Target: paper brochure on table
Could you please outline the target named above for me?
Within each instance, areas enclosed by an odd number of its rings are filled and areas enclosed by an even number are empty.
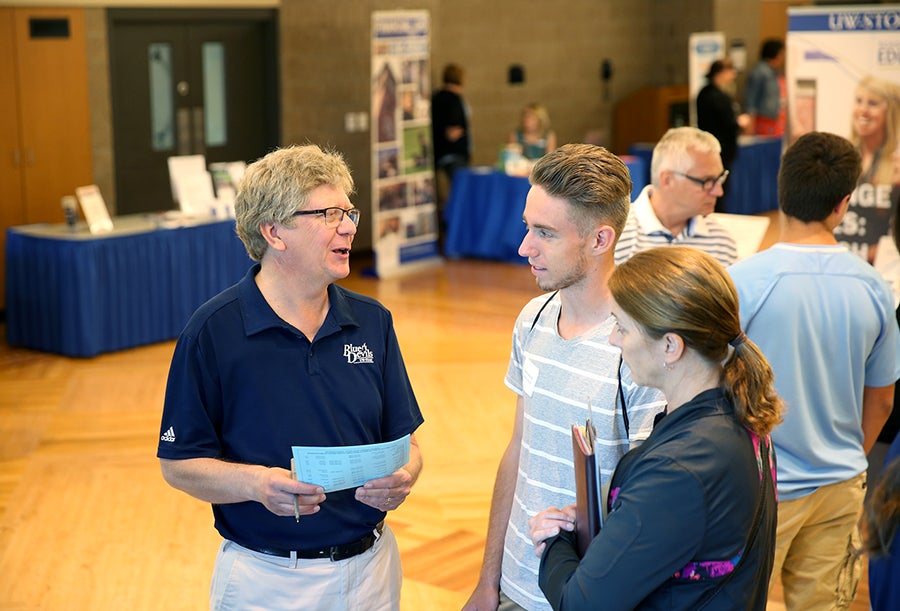
[[[104,200],[97,185],[89,185],[76,188],[76,195],[88,225],[90,233],[95,234],[107,232],[113,230],[113,224]]]
[[[408,435],[394,441],[374,444],[329,447],[307,446],[292,446],[292,454],[294,459],[298,481],[322,486],[326,493],[360,486],[370,480],[390,475],[409,461],[410,445],[410,436]]]
[[[212,175],[207,171],[206,166],[205,155],[196,155],[174,156],[167,159],[174,200],[178,202],[180,210],[187,215],[206,217],[215,215],[216,207],[216,199],[213,189],[213,182]]]

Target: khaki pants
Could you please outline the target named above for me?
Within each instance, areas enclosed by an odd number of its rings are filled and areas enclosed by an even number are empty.
[[[383,532],[372,548],[357,556],[334,562],[328,559],[294,560],[264,555],[247,549],[227,540],[222,543],[216,562],[210,592],[210,609],[216,611],[243,611],[249,609],[265,609],[273,611],[398,611],[402,577],[398,547],[392,531],[386,524]]]
[[[525,609],[512,600],[501,591],[499,594],[499,605],[497,611],[526,611]]]
[[[865,494],[866,472],[849,480],[824,487],[803,498],[778,502],[778,519],[772,585],[779,576],[783,585],[785,605],[788,611],[826,611],[848,609],[856,593],[861,567],[856,551],[859,547],[858,524]]]

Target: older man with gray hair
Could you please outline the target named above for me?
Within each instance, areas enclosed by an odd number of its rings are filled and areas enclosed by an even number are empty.
[[[399,609],[402,574],[398,546],[384,517],[403,503],[423,466],[414,433],[423,420],[406,371],[390,313],[379,302],[335,284],[350,274],[350,255],[361,212],[352,205],[353,179],[342,155],[311,145],[281,148],[252,163],[244,176],[235,203],[237,233],[255,262],[241,281],[206,302],[190,318],[175,347],[168,379],[157,453],[164,478],[170,485],[212,505],[215,527],[222,537],[210,590],[211,611],[256,609],[346,611],[361,609]],[[394,441],[409,437],[409,462],[395,471],[353,486],[326,487],[292,471],[292,446],[343,447]],[[365,358],[347,358],[351,352]]]
[[[737,260],[737,247],[733,236],[719,223],[708,215],[714,211],[717,198],[723,195],[723,185],[729,174],[723,167],[720,144],[712,134],[692,127],[681,127],[668,130],[654,148],[651,165],[651,184],[644,188],[631,206],[625,227],[615,249],[615,263],[620,264],[637,252],[660,246],[675,245],[695,247],[710,254],[726,267]]]

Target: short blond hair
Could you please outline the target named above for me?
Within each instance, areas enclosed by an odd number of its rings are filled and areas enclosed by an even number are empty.
[[[348,166],[340,152],[326,151],[315,145],[304,145],[278,149],[249,165],[241,181],[235,202],[236,229],[251,259],[260,261],[269,247],[259,229],[263,224],[276,223],[291,226],[294,222],[293,213],[308,206],[310,192],[323,185],[330,185],[340,189],[349,196],[354,191],[354,183]]]

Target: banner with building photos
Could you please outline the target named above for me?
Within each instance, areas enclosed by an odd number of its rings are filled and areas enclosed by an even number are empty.
[[[790,8],[786,70],[788,89],[788,144],[809,131],[826,131],[846,137],[858,147],[863,158],[863,172],[843,222],[835,232],[836,238],[865,260],[874,263],[880,238],[890,233],[892,200],[897,198],[900,182],[894,156],[900,154],[898,135],[900,128],[900,6],[886,4],[869,6],[815,7]]]
[[[371,115],[373,243],[376,259],[375,271],[380,278],[439,263],[438,230],[433,161],[430,109],[430,20],[428,11],[375,11],[372,16],[372,92]]]

